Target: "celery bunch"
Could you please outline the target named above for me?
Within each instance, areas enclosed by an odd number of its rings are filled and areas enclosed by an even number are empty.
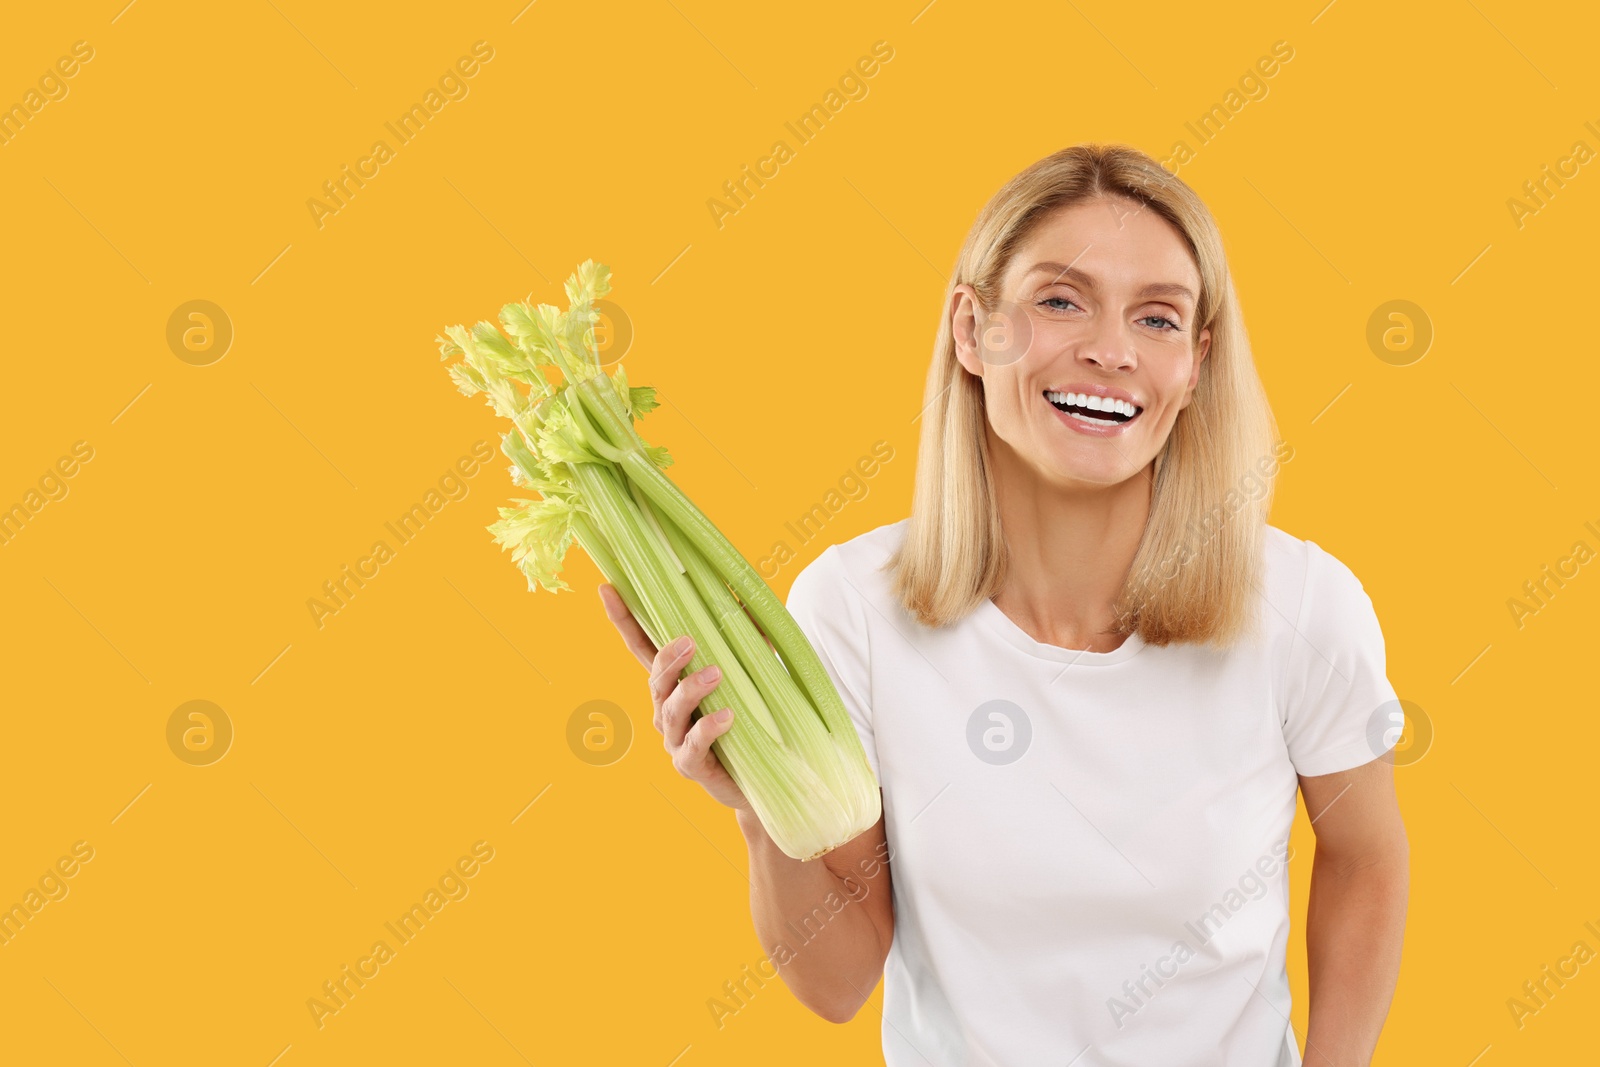
[[[846,709],[813,648],[786,609],[746,559],[662,471],[672,458],[637,435],[632,423],[657,406],[653,389],[629,385],[620,366],[608,377],[595,352],[595,302],[610,292],[610,270],[590,260],[581,264],[565,285],[569,308],[510,302],[499,312],[504,334],[491,322],[447,328],[438,340],[442,359],[461,358],[447,369],[462,394],[485,394],[493,410],[514,424],[501,438],[514,485],[538,492],[539,499],[515,499],[488,528],[527,578],[530,591],[571,589],[558,575],[573,540],[591,557],[657,647],[686,632],[697,644],[688,672],[716,663],[724,678],[711,698],[735,711],[733,725],[712,747],[780,849],[795,859],[813,859],[873,826],[881,813],[879,789]]]

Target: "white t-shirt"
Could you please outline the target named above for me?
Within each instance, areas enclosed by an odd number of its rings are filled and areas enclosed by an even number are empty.
[[[882,565],[906,534],[907,518],[829,547],[795,578],[786,603],[837,685],[882,787],[897,921],[885,971],[883,1039],[887,1067],[997,1064],[1006,1067],[1299,1067],[1284,954],[1289,934],[1287,854],[1299,775],[1322,775],[1368,763],[1393,746],[1396,731],[1384,729],[1397,697],[1386,677],[1384,640],[1370,600],[1352,571],[1317,545],[1267,527],[1260,636],[1222,652],[1197,645],[1148,646],[1135,634],[1110,653],[1080,652],[1037,642],[988,600],[956,624],[938,631],[920,625],[891,595]]]

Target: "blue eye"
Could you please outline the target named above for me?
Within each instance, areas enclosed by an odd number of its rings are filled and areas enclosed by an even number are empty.
[[[1039,306],[1047,306],[1056,312],[1065,311],[1067,307],[1078,307],[1071,299],[1066,297],[1055,296],[1044,298],[1038,302]],[[1164,316],[1152,315],[1143,317],[1139,321],[1154,321],[1166,325],[1154,327],[1163,331],[1181,331],[1181,326]]]

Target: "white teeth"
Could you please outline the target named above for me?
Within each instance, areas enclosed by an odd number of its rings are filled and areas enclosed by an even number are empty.
[[[1080,393],[1047,392],[1045,397],[1056,404],[1068,404],[1094,411],[1116,412],[1130,418],[1137,414],[1140,409],[1129,402]]]

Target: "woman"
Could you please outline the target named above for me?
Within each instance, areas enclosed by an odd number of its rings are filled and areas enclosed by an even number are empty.
[[[1359,580],[1331,554],[1265,523],[1277,461],[1287,455],[1260,387],[1215,222],[1192,191],[1142,152],[1091,144],[1064,149],[1019,173],[986,205],[965,242],[950,286],[927,383],[912,515],[827,549],[795,579],[787,603],[839,687],[883,790],[884,815],[870,831],[813,862],[794,861],[775,847],[709,746],[730,724],[714,716],[717,670],[679,679],[693,646],[655,648],[608,585],[600,591],[610,617],[650,674],[656,725],[677,769],[734,810],[749,847],[754,926],[793,994],[827,1020],[850,1020],[885,976],[883,1043],[888,1065],[946,1064],[1288,1067],[1300,1063],[1286,973],[1288,840],[1299,787],[1317,835],[1306,928],[1310,997],[1305,1063],[1368,1064],[1396,984],[1408,886],[1408,849],[1381,724],[1394,704],[1380,626]]]

